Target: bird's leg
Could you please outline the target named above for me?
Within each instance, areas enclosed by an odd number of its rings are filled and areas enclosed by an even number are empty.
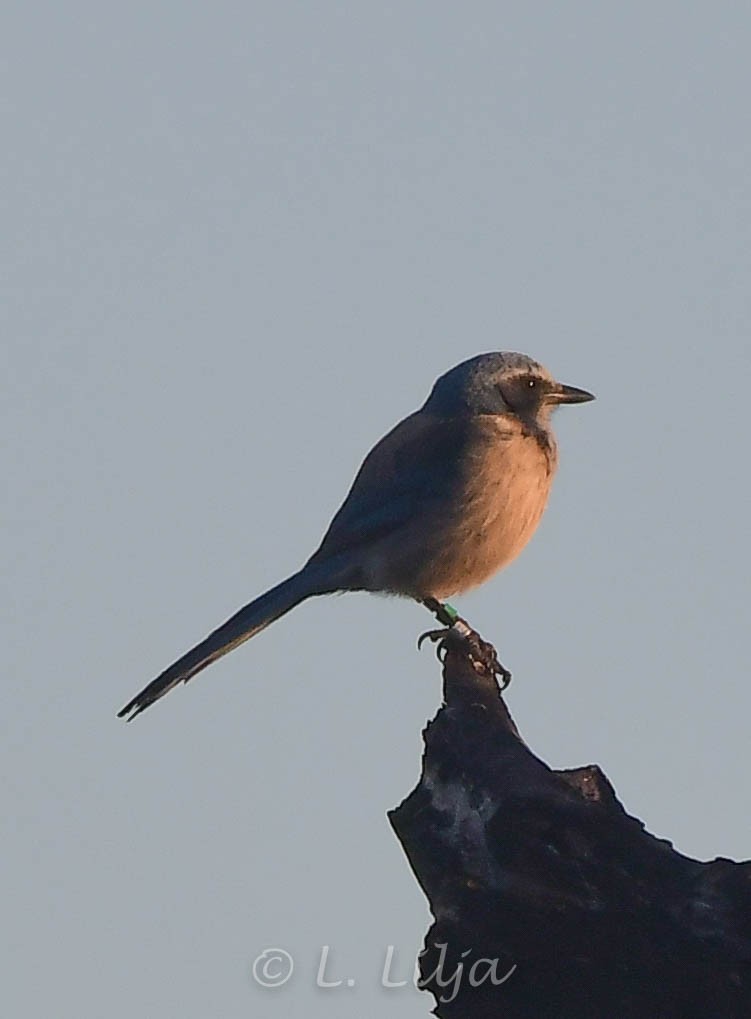
[[[418,643],[419,648],[427,638],[434,643],[440,642],[451,634],[462,637],[467,637],[474,632],[467,622],[460,617],[456,609],[448,603],[443,603],[433,597],[421,600],[423,604],[435,615],[439,623],[444,624],[442,629],[428,631],[420,636]]]
[[[460,618],[458,612],[450,604],[441,602],[437,599],[433,598],[428,598],[423,600],[423,604],[435,615],[438,621],[448,627],[453,626]]]
[[[446,653],[453,648],[467,650],[474,663],[493,676],[498,676],[501,690],[508,686],[511,680],[511,673],[499,660],[494,646],[482,638],[458,613],[453,607],[434,598],[422,599],[423,604],[435,615],[438,621],[443,624],[443,628],[425,632],[418,638],[418,649],[426,639],[437,645],[436,652],[442,662]]]

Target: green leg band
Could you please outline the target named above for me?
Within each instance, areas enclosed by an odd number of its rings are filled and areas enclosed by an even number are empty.
[[[453,626],[460,617],[457,611],[450,605],[446,603],[442,603],[436,598],[423,599],[423,603],[428,610],[435,615],[438,621],[443,625],[449,627]]]
[[[445,613],[450,619],[452,624],[459,618],[459,614],[457,610],[452,606],[448,603],[443,603],[443,609]]]

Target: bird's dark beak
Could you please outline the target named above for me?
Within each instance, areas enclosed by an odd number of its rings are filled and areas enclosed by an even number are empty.
[[[566,404],[574,404],[588,402],[594,400],[595,396],[591,393],[583,389],[559,383],[556,383],[549,393],[549,402],[555,405]]]

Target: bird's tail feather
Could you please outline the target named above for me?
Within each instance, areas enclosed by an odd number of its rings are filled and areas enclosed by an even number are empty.
[[[131,720],[181,682],[185,682],[212,663],[255,635],[311,595],[326,593],[333,588],[329,585],[322,585],[317,571],[304,568],[245,606],[160,674],[118,712],[118,717]]]

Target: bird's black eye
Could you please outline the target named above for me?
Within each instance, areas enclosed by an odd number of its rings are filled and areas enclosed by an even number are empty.
[[[501,393],[506,404],[515,412],[520,415],[534,415],[544,402],[547,387],[545,380],[537,376],[526,374],[521,374],[506,380],[502,381],[500,385]]]

